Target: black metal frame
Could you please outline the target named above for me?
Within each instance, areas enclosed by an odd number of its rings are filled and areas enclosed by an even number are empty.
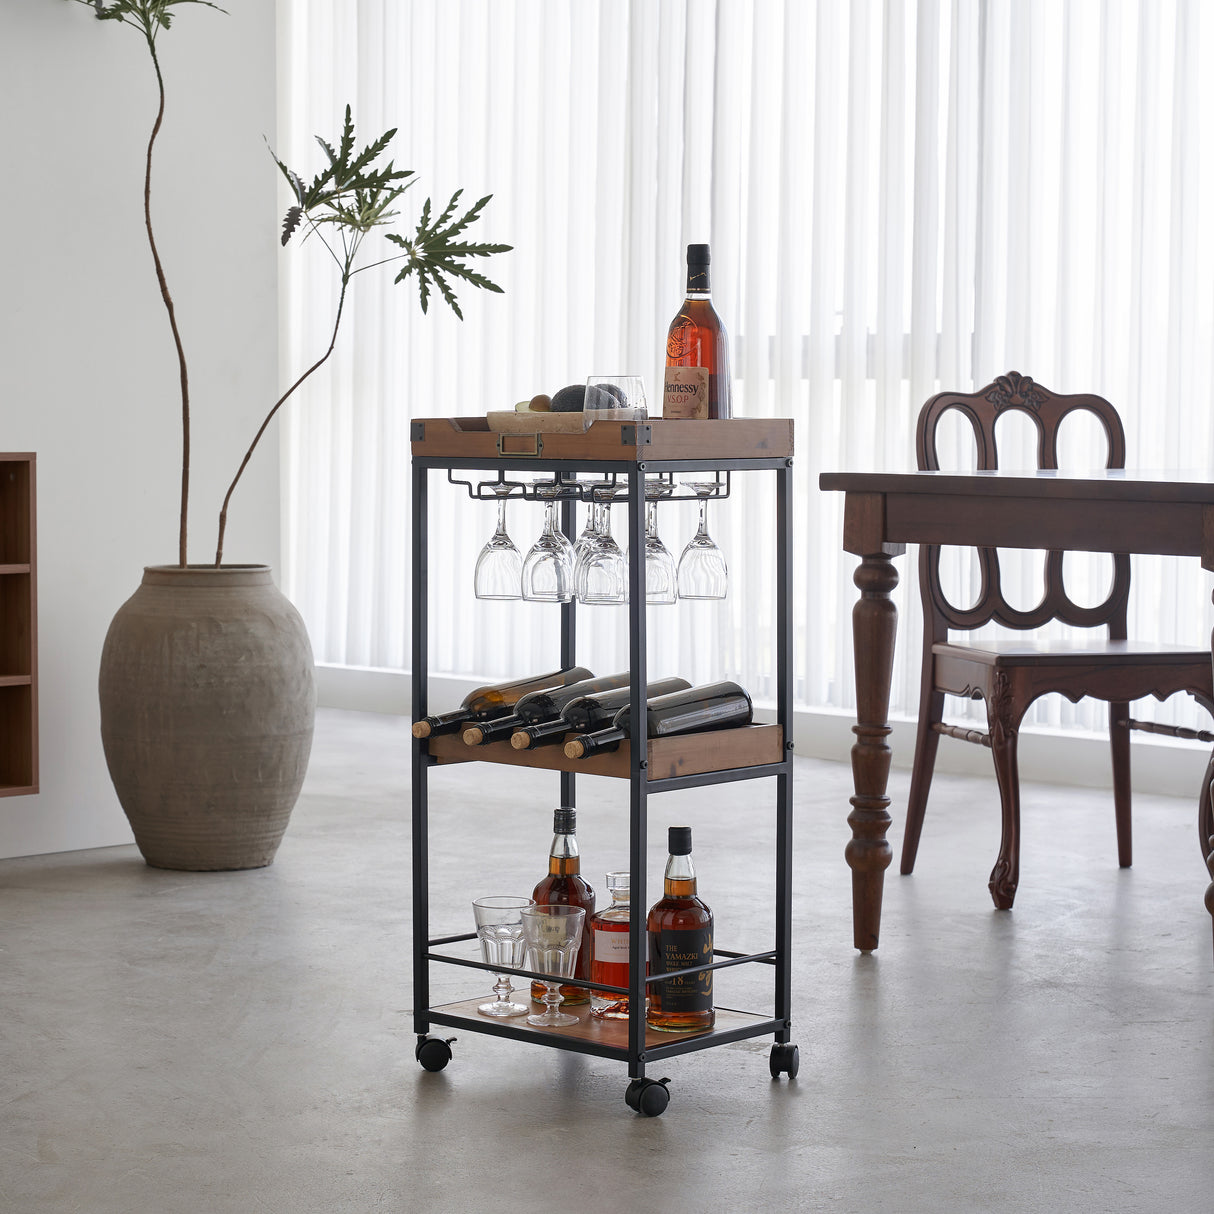
[[[506,471],[555,473],[559,482],[583,473],[599,473],[627,483],[629,571],[629,670],[643,672],[647,669],[644,586],[645,476],[679,472],[726,473],[723,496],[729,496],[731,472],[774,470],[776,478],[776,608],[777,722],[782,728],[785,755],[780,762],[671,778],[649,779],[644,738],[633,739],[631,747],[629,860],[633,909],[648,907],[646,871],[647,804],[650,793],[767,777],[776,779],[775,895],[775,948],[761,954],[740,954],[714,948],[715,961],[690,973],[749,963],[774,965],[774,1017],[645,1047],[644,987],[659,978],[646,976],[644,914],[634,914],[630,936],[630,1010],[627,1049],[570,1036],[517,1028],[507,1023],[453,1014],[429,1006],[429,964],[436,962],[489,970],[486,964],[433,952],[437,946],[476,938],[474,933],[430,939],[429,930],[428,780],[433,761],[423,738],[412,741],[413,953],[414,1027],[420,1037],[437,1024],[626,1061],[631,1080],[643,1079],[648,1062],[771,1033],[778,1044],[791,1041],[792,808],[791,558],[792,459],[780,458],[589,460],[551,460],[539,453],[486,459],[414,456],[412,478],[412,719],[427,716],[428,644],[428,476],[431,470],[447,470],[449,483],[464,485],[475,499],[489,483],[505,483]],[[561,605],[561,666],[576,664],[576,604]],[[562,531],[574,539],[574,502],[596,483],[568,479],[569,493],[560,493]],[[645,722],[645,678],[631,681],[630,720]],[[576,805],[574,772],[559,772],[561,805]],[[457,470],[497,472],[497,481],[476,485],[450,477]],[[543,977],[528,970],[517,970],[518,977]],[[622,989],[590,983],[584,985],[624,993]]]

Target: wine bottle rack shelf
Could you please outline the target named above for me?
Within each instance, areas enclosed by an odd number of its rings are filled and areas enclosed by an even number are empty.
[[[772,473],[775,477],[775,648],[776,722],[623,744],[615,751],[572,761],[558,744],[517,751],[505,740],[474,748],[453,734],[412,741],[412,868],[414,1024],[419,1062],[429,1070],[441,1069],[452,1057],[449,1041],[430,1033],[437,1025],[616,1059],[628,1065],[628,1105],[651,1116],[666,1108],[666,1090],[644,1076],[648,1062],[752,1037],[772,1036],[770,1074],[797,1074],[797,1047],[791,1043],[792,721],[791,529],[793,428],[786,418],[707,421],[594,422],[583,431],[523,434],[492,431],[485,417],[421,419],[412,423],[412,624],[413,720],[428,715],[428,519],[431,473],[440,472],[478,501],[497,496],[502,484],[524,497],[538,496],[535,473],[550,475],[560,502],[561,528],[572,540],[575,502],[590,500],[597,485],[617,486],[616,510],[626,512],[629,600],[624,612],[612,613],[612,627],[627,617],[630,671],[648,671],[643,559],[645,486],[655,476],[674,484],[674,472],[695,472],[697,481],[716,480],[715,496],[730,496],[735,474]],[[575,806],[577,774],[608,776],[627,781],[629,793],[629,863],[634,913],[629,944],[634,957],[643,957],[647,896],[648,799],[667,790],[771,777],[775,785],[774,942],[764,952],[745,955],[715,950],[730,965],[766,964],[773,982],[770,1012],[717,1009],[717,1023],[705,1033],[669,1034],[649,1029],[644,1021],[643,976],[634,976],[629,1021],[599,1022],[581,1010],[577,1027],[548,1031],[476,1013],[488,993],[482,982],[467,988],[480,996],[430,1007],[430,966],[471,963],[432,952],[434,946],[470,937],[431,934],[429,830],[430,782],[448,766],[473,761],[558,772],[561,805]],[[560,606],[560,668],[576,664],[577,607]],[[631,686],[630,719],[644,722],[644,677]]]
[[[713,731],[646,740],[648,783],[653,784],[659,781],[767,766],[784,761],[783,730],[779,725],[754,725],[743,728]],[[632,767],[631,743],[624,741],[618,750],[575,759],[566,758],[561,745],[542,746],[526,750],[514,750],[508,740],[470,747],[456,734],[430,739],[429,754],[439,764],[481,761],[589,775],[630,778]]]

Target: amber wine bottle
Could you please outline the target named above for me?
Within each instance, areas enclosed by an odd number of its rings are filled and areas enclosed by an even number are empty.
[[[457,732],[468,724],[507,715],[522,696],[532,691],[565,685],[591,678],[591,671],[581,667],[573,667],[521,680],[478,688],[468,694],[458,708],[448,713],[428,716],[413,723],[412,733],[417,739]]]
[[[567,732],[590,732],[609,725],[621,708],[629,704],[632,691],[627,686],[597,694],[580,696],[569,700],[556,718],[517,728],[511,736],[511,744],[514,749],[527,749],[534,746],[560,742]],[[648,683],[645,692],[646,700],[691,687],[688,682],[680,678],[669,678]]]
[[[710,293],[710,254],[708,244],[687,245],[687,274],[686,299],[668,329],[662,415],[666,419],[727,419],[732,416],[730,359],[728,334],[712,303]]]
[[[665,870],[663,897],[651,907],[647,917],[649,976],[691,969],[698,963],[711,963],[713,955],[714,917],[709,907],[698,897],[692,854],[691,827],[669,827],[669,856]],[[712,970],[703,970],[652,983],[646,1020],[649,1026],[662,1031],[683,1032],[711,1029],[715,1021],[713,998]]]
[[[650,739],[687,733],[744,726],[752,720],[752,702],[748,693],[737,683],[724,681],[699,686],[657,697],[647,702],[647,735]],[[614,717],[611,726],[579,735],[566,743],[564,750],[567,757],[575,759],[606,751],[618,749],[622,741],[631,736],[630,705],[625,705]]]
[[[580,859],[576,838],[576,810],[567,806],[554,810],[554,835],[550,849],[548,875],[535,886],[532,896],[537,906],[562,905],[581,906],[585,911],[582,942],[579,949],[573,976],[591,980],[592,946],[588,926],[595,912],[595,892],[580,874]],[[589,988],[563,984],[560,989],[563,997],[563,1005],[588,1003],[590,996]],[[542,1002],[545,989],[543,982],[532,981],[533,1002]]]
[[[512,711],[504,716],[469,727],[463,731],[463,741],[469,745],[482,745],[510,738],[514,731],[525,726],[558,718],[565,705],[578,697],[627,687],[631,680],[627,671],[616,675],[585,679],[564,686],[531,692],[519,698]]]

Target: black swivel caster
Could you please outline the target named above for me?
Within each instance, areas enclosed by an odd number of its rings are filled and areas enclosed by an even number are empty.
[[[778,1079],[782,1073],[786,1073],[790,1079],[795,1078],[799,1069],[799,1051],[797,1045],[790,1043],[777,1043],[772,1045],[769,1061],[771,1075],[773,1079]]]
[[[420,1038],[415,1049],[415,1057],[422,1067],[428,1072],[437,1072],[444,1069],[453,1056],[450,1044],[455,1038],[445,1039],[429,1036]]]
[[[657,1081],[645,1078],[631,1080],[625,1095],[626,1103],[637,1112],[648,1117],[656,1117],[661,1115],[667,1107],[670,1099],[667,1086],[670,1081],[668,1077]]]

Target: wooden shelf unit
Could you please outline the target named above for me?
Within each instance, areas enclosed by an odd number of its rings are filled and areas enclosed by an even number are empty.
[[[0,453],[0,796],[30,794],[38,792],[38,737],[35,458],[33,453]]]

